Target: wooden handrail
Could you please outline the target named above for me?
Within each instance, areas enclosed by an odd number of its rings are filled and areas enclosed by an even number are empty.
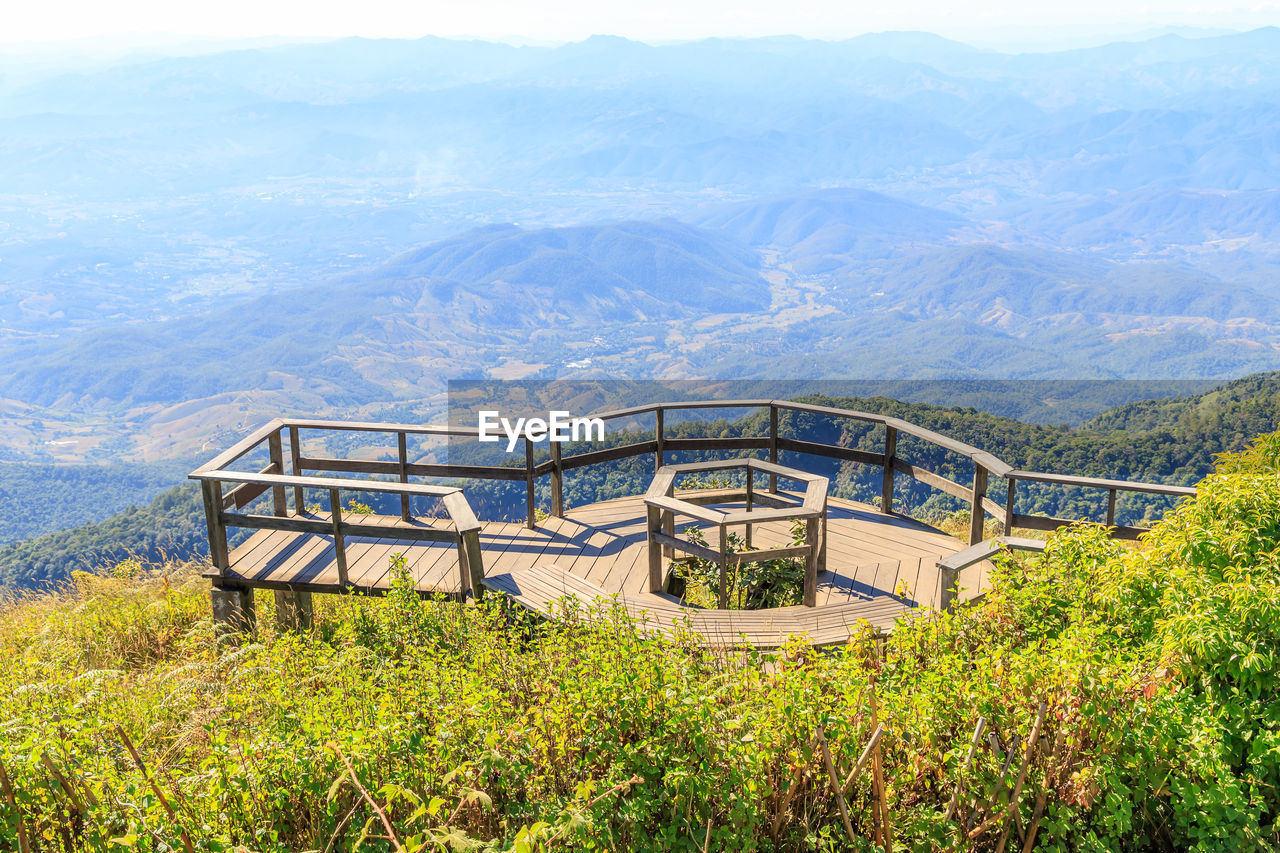
[[[1120,480],[1017,470],[1010,470],[1006,476],[1019,481],[1038,482],[1060,485],[1166,495],[1184,497],[1195,497],[1196,487],[1156,484],[1137,481]]]
[[[1046,543],[1041,540],[1003,536],[998,536],[937,560],[942,588],[941,593],[940,610],[951,610],[958,592],[956,588],[959,571],[989,559],[1004,550],[1021,550],[1039,552],[1044,550]]]
[[[306,488],[338,489],[344,491],[356,491],[438,497],[462,492],[460,487],[356,479],[282,475],[221,470],[196,471],[190,477],[197,480],[241,483],[268,486],[300,486]]]
[[[894,473],[903,474],[971,504],[970,541],[981,541],[983,519],[988,513],[1002,523],[1006,535],[1015,527],[1054,529],[1073,520],[1015,513],[1017,482],[1101,489],[1108,491],[1107,524],[1117,536],[1138,536],[1144,528],[1115,526],[1116,498],[1119,491],[1193,498],[1197,490],[1192,487],[1018,470],[987,451],[893,416],[780,399],[665,401],[587,415],[605,420],[655,414],[656,424],[654,439],[574,454],[554,453],[536,464],[533,444],[526,441],[524,465],[457,465],[408,462],[404,445],[406,435],[478,437],[478,427],[287,419],[273,419],[196,471],[191,477],[252,484],[254,488],[218,497],[220,503],[250,499],[271,488],[278,500],[285,486],[293,486],[295,511],[303,489],[337,483],[339,488],[401,494],[403,517],[409,495],[441,493],[405,491],[409,476],[426,476],[525,481],[527,524],[535,526],[534,484],[538,477],[551,476],[552,510],[558,516],[566,510],[563,498],[563,472],[581,467],[655,453],[655,469],[663,466],[667,452],[714,450],[768,450],[770,462],[777,463],[779,452],[805,453],[882,467],[881,512],[893,512]],[[769,435],[722,438],[670,438],[665,435],[667,410],[769,408]],[[861,421],[885,427],[883,453],[779,436],[779,411],[789,411]],[[392,462],[304,457],[300,450],[298,430],[386,432],[398,436],[398,459]],[[955,482],[898,456],[899,436],[908,435],[969,459],[976,467],[972,484]],[[273,464],[259,474],[231,473],[226,467],[269,440]],[[301,476],[304,470],[393,475],[401,481],[397,484]],[[1003,507],[985,493],[990,476],[1006,478],[1009,492]],[[293,478],[283,475],[278,441],[286,428],[289,432]],[[770,474],[769,492],[777,491],[776,474]]]

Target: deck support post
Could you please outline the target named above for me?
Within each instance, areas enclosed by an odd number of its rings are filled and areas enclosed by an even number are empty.
[[[1003,527],[1003,534],[1007,536],[1011,535],[1013,527],[1015,510],[1016,484],[1016,479],[1012,477],[1007,477],[1007,497],[1005,509],[1005,519]],[[1112,494],[1114,499],[1114,490]]]
[[[1108,498],[1106,516],[1106,526],[1109,528],[1115,525],[1117,499],[1117,489],[1111,488],[1108,493]]]
[[[332,530],[335,546],[335,561],[337,569],[339,585],[346,587],[348,583],[347,564],[344,536],[342,528],[342,514],[339,490],[335,488],[330,490],[330,503]]]
[[[481,600],[485,595],[483,559],[480,544],[480,532],[478,528],[460,532],[458,542],[460,574],[460,600],[464,600],[469,588],[475,601]]]
[[[811,517],[805,520],[805,536],[808,549],[805,556],[805,569],[803,589],[803,603],[807,608],[816,606],[817,575],[819,560],[819,532],[821,523],[820,519]]]
[[[988,472],[981,464],[975,463],[975,468],[971,499],[972,503],[969,538],[969,545],[975,545],[983,541],[983,534],[985,515],[983,504],[987,489]]]
[[[525,440],[526,474],[526,494],[527,514],[526,527],[531,530],[536,529],[535,479],[534,466],[534,450],[532,440],[526,436]]]
[[[215,585],[211,589],[210,595],[212,612],[217,634],[232,632],[249,634],[253,632],[256,626],[256,618],[253,593],[252,589],[232,586],[223,587]]]
[[[281,430],[274,430],[268,437],[269,456],[273,474],[284,474],[281,434]],[[273,512],[278,517],[288,516],[286,490],[283,485],[272,486],[273,504]]]
[[[727,569],[728,563],[727,544],[727,525],[721,523],[718,527],[719,533],[719,556],[718,560],[719,570],[718,609],[727,609],[728,599],[728,584]]]
[[[408,483],[407,435],[403,430],[397,433],[399,481],[403,483]],[[401,494],[400,499],[402,520],[406,522],[410,520],[411,514],[410,497],[406,494]]]
[[[779,426],[778,407],[771,403],[769,409],[770,414],[769,451],[769,461],[774,464],[778,464],[778,448]],[[769,485],[768,489],[771,494],[777,494],[778,488],[778,475],[770,473],[769,478]]]
[[[289,590],[275,590],[276,625],[280,632],[308,632],[313,626],[313,601],[311,592],[289,589]]]
[[[663,591],[663,566],[662,561],[664,548],[659,545],[653,534],[663,532],[667,513],[655,507],[647,507],[646,527],[647,531],[647,550],[649,583],[648,591],[652,593],[658,593]]]
[[[896,456],[897,428],[886,424],[883,460],[881,505],[880,509],[883,514],[892,514],[893,508],[895,477],[894,467]]]
[[[222,503],[221,482],[214,480],[201,481],[203,500],[205,508],[211,565],[220,577],[224,575],[229,566],[229,554],[226,529],[222,519]]]

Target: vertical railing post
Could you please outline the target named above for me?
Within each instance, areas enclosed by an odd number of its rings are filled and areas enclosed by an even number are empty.
[[[728,589],[727,566],[728,562],[727,545],[727,525],[719,524],[719,556],[718,560],[719,570],[718,609],[727,609],[728,597]]]
[[[953,609],[954,603],[957,593],[958,572],[944,561],[939,561],[938,565],[941,585],[941,592],[939,606],[940,610],[947,611]]]
[[[531,530],[536,528],[535,482],[534,459],[534,449],[532,440],[526,436],[525,441],[525,449],[526,463],[525,468],[527,516],[526,525]]]
[[[671,511],[663,511],[662,516],[662,532],[670,536],[675,536],[675,513]],[[664,557],[669,560],[674,560],[676,556],[675,548],[671,546],[664,546],[662,552]],[[675,489],[675,480],[673,478],[667,489],[666,494],[668,498],[674,497]]]
[[[881,512],[885,514],[892,514],[894,495],[897,430],[894,426],[886,425],[883,459],[881,506]]]
[[[407,436],[403,430],[397,432],[398,468],[399,481],[403,484],[408,484]],[[401,517],[403,521],[409,521],[411,516],[410,498],[408,494],[402,494],[400,498],[401,510]]]
[[[461,533],[461,541],[466,557],[466,564],[473,596],[478,600],[483,597],[484,585],[484,568],[481,548],[479,527]]]
[[[980,464],[975,461],[975,468],[971,498],[972,504],[969,537],[969,545],[975,545],[983,541],[983,537],[985,514],[983,503],[987,488],[988,471]]]
[[[563,518],[564,513],[563,498],[563,475],[561,443],[553,440],[550,443],[552,465],[551,482],[552,516]]]
[[[281,434],[280,430],[275,430],[268,437],[269,456],[273,474],[284,475]],[[273,504],[273,512],[278,517],[287,516],[287,501],[286,490],[283,485],[272,486]]]
[[[301,476],[302,472],[301,463],[301,451],[298,427],[289,426],[290,444],[291,472],[292,476]],[[294,509],[295,515],[302,515],[305,511],[304,494],[302,486],[294,486]]]
[[[222,519],[222,500],[221,483],[216,480],[202,480],[201,484],[206,516],[209,542],[210,559],[212,566],[219,576],[224,575],[229,566],[229,558],[226,529]]]
[[[1016,489],[1016,479],[1012,477],[1008,477],[1007,482],[1008,489],[1005,510],[1005,520],[1003,528],[1003,534],[1007,536],[1011,535],[1013,529],[1015,509]]]
[[[1113,488],[1108,491],[1108,499],[1106,519],[1106,526],[1111,527],[1115,526],[1116,509],[1117,499],[1117,490]]]
[[[655,474],[664,466],[665,462],[664,442],[665,422],[665,409],[660,406],[656,410],[656,422],[655,437],[656,441],[655,464]]]
[[[468,590],[472,593],[474,600],[481,600],[484,596],[484,584],[483,563],[479,539],[479,529],[458,532],[456,545],[458,553],[459,573],[459,601],[464,603]]]
[[[770,411],[769,456],[769,461],[774,464],[778,464],[778,440],[779,426],[778,407],[772,402],[769,407]],[[769,478],[769,492],[777,495],[777,475],[770,473]]]
[[[344,536],[342,530],[342,514],[339,490],[335,488],[329,489],[332,532],[335,544],[335,560],[337,567],[339,585],[344,587],[348,584],[347,565],[347,559]]]
[[[647,531],[647,550],[649,585],[649,592],[658,593],[663,591],[662,565],[663,550],[656,539],[655,534],[662,532],[664,511],[650,505],[647,509],[646,527]]]
[[[746,492],[745,496],[746,506],[746,510],[749,515],[752,510],[754,501],[754,471],[749,466],[746,471]],[[748,520],[745,524],[745,543],[748,550],[752,549],[752,523]]]
[[[816,607],[816,589],[819,558],[819,532],[820,524],[818,518],[811,517],[805,520],[805,537],[807,548],[805,559],[805,572],[803,586],[803,604],[807,607]]]

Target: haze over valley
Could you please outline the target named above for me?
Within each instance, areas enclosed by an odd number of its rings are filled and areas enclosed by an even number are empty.
[[[0,381],[0,454],[20,460],[163,459],[199,455],[248,425],[278,414],[428,417],[442,409],[445,379],[462,376],[1227,378],[1280,366],[1280,30],[1198,38],[1175,36],[1054,53],[997,54],[923,33],[884,33],[830,43],[789,37],[652,45],[606,36],[552,48],[444,40],[345,40],[156,59],[127,58],[79,70],[24,69],[0,76],[0,351],[8,367]]]

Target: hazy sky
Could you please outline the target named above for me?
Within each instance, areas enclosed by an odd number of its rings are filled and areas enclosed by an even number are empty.
[[[0,33],[0,43],[90,38],[123,33],[175,33],[222,38],[274,36],[331,37],[356,35],[374,37],[460,36],[554,42],[574,40],[599,32],[652,41],[721,36],[789,34],[836,39],[881,30],[925,30],[972,42],[1039,41],[1131,33],[1166,26],[1243,29],[1280,23],[1280,0],[1228,3],[1207,0],[1162,0],[1158,3],[1103,0],[875,0],[589,0],[446,0],[219,0],[213,4],[170,0],[39,0],[8,3]]]

